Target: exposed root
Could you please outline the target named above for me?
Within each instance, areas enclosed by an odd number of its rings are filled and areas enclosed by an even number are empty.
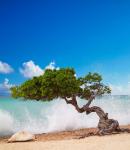
[[[104,122],[99,121],[98,129],[99,128],[98,134],[101,135],[107,135],[115,133],[122,133],[123,132],[130,133],[130,129],[124,128],[120,128],[118,121],[113,119],[106,119],[108,120],[104,120]]]

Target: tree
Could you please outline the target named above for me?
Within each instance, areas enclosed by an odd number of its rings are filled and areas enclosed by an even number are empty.
[[[84,77],[77,78],[75,74],[75,73],[74,69],[70,68],[61,68],[63,69],[55,70],[57,69],[51,70],[46,70],[44,74],[38,77],[33,77],[35,78],[26,81],[22,84],[19,86],[12,87],[11,90],[12,95],[15,99],[20,97],[29,100],[29,99],[33,100],[50,101],[56,98],[61,98],[65,100],[67,104],[70,104],[74,106],[76,110],[80,113],[82,113],[86,112],[86,114],[91,114],[89,113],[95,112],[99,117],[99,121],[98,126],[99,132],[98,132],[100,135],[107,134],[117,131],[117,132],[122,131],[127,131],[124,129],[120,129],[118,121],[113,119],[109,119],[108,117],[108,113],[105,113],[100,107],[94,106],[90,107],[90,105],[94,99],[98,96],[102,96],[104,94],[110,94],[111,92],[110,88],[102,83],[102,76],[97,73],[89,73]],[[77,100],[77,96],[81,99],[85,99],[86,100],[86,104],[84,106],[80,107],[78,105]]]

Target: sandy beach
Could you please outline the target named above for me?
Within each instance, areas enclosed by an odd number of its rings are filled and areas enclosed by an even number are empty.
[[[95,128],[86,128],[88,129],[83,129],[72,131],[68,131],[52,133],[36,135],[36,141],[31,142],[27,142],[19,143],[21,142],[15,143],[7,143],[7,139],[10,137],[0,138],[0,150],[18,150],[16,149],[23,150],[39,150],[43,149],[48,150],[80,150],[80,149],[84,150],[88,149],[86,150],[117,150],[115,149],[122,150],[130,150],[130,134],[126,133],[109,135],[105,136],[91,136],[98,130]],[[81,136],[86,135],[87,137],[79,139]],[[125,127],[130,128],[130,125],[126,126],[122,126]]]
[[[18,143],[6,143],[0,144],[0,150],[42,150],[40,149],[47,150],[83,150],[119,150],[130,150],[130,134],[119,134],[117,135],[113,135],[101,137],[97,136],[89,137],[82,139],[63,140],[59,141],[55,141],[37,142],[38,141],[34,142]]]

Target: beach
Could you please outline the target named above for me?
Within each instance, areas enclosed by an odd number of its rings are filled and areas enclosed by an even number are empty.
[[[97,136],[89,137],[88,137],[84,139],[75,139],[69,140],[53,141],[49,141],[41,142],[37,141],[35,142],[17,143],[4,143],[0,144],[0,150],[18,150],[16,149],[23,150],[42,150],[40,149],[47,150],[83,150],[119,150],[129,150],[130,148],[130,134],[119,134],[117,135],[113,135],[102,137]]]
[[[23,150],[39,150],[43,149],[48,150],[80,150],[80,149],[84,150],[88,149],[86,150],[117,150],[115,149],[122,150],[129,150],[130,148],[130,134],[127,133],[115,134],[103,136],[98,136],[92,135],[98,130],[95,128],[85,128],[87,129],[82,129],[71,131],[67,131],[51,133],[43,134],[36,135],[36,141],[26,142],[19,143],[21,142],[13,143],[7,143],[7,141],[9,137],[1,138],[0,139],[0,150],[18,150],[16,149]],[[122,126],[123,128],[127,128],[126,127],[130,129],[130,125],[126,125],[128,126]],[[85,138],[81,138],[84,136],[86,136]]]

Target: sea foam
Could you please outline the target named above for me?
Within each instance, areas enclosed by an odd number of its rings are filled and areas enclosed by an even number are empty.
[[[42,102],[23,101],[9,100],[4,99],[4,103],[3,100],[1,105],[0,103],[0,136],[7,135],[9,135],[18,131],[22,130],[26,130],[36,134],[40,133],[55,132],[55,131],[72,130],[82,128],[92,127],[96,127],[98,123],[98,116],[94,113],[87,115],[85,113],[81,114],[77,112],[73,106],[69,105],[66,104],[64,100],[60,99],[55,100],[51,102],[46,103]],[[128,95],[127,97],[123,96],[110,96],[108,97],[104,97],[100,99],[96,99],[93,103],[92,105],[96,105],[99,106],[104,109],[104,111],[109,113],[109,118],[113,118],[118,120],[120,124],[129,124],[130,122],[130,98]],[[80,105],[86,104],[85,103],[85,101],[81,101],[79,100]]]

